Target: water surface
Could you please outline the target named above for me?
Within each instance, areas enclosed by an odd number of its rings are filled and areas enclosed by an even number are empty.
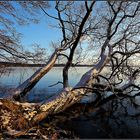
[[[90,117],[81,116],[70,121],[65,122],[65,124],[61,124],[60,126],[64,129],[66,129],[71,131],[77,136],[81,138],[140,138],[140,108],[133,105],[131,103],[128,99],[124,99],[122,100],[118,99],[110,102],[105,105],[101,106],[101,107],[98,112],[89,115]],[[38,101],[45,100],[43,99],[48,98],[61,90],[62,86],[61,84],[55,85],[57,86],[49,87],[49,86],[54,84],[58,82],[58,81],[62,81],[62,68],[60,67],[54,67],[51,71],[44,76],[31,91],[28,95],[28,99],[31,101],[37,100]],[[0,75],[0,97],[4,96],[4,90],[2,90],[2,86],[8,89],[17,87],[20,84],[33,74],[38,68],[26,67],[10,67],[11,70],[4,73]],[[74,68],[71,68],[69,73],[69,81],[71,86],[74,86],[80,79],[83,74],[91,68],[88,67],[78,67]],[[140,98],[135,99],[136,103],[140,104]],[[107,68],[103,71],[107,73],[109,68]]]
[[[50,86],[55,84],[59,81],[63,82],[62,81],[62,72],[63,68],[61,67],[54,67],[43,77],[42,78],[35,86],[28,95],[31,101],[36,96],[40,95],[40,100],[43,98],[51,96],[58,92],[62,89],[62,84],[58,84],[54,86]],[[0,85],[9,88],[15,88],[20,84],[27,79],[38,69],[40,68],[36,67],[9,67],[10,71],[8,71],[0,76]],[[75,68],[71,68],[69,72],[69,82],[70,86],[74,86],[80,79],[83,74],[91,68],[88,67],[80,67]],[[3,91],[0,91],[1,95],[2,94],[1,92]]]

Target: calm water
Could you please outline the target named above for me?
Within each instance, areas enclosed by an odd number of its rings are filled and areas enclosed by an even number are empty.
[[[60,67],[55,67],[41,79],[31,91],[29,95],[28,93],[28,97],[32,102],[33,98],[40,96],[40,100],[44,99],[44,97],[49,97],[60,91],[62,87],[62,84],[58,84],[54,86],[50,87],[49,86],[54,84],[58,82],[58,81],[62,81],[62,68]],[[38,68],[26,67],[16,67],[18,68],[12,67],[14,68],[10,67],[11,71],[7,71],[7,73],[1,75],[0,78],[0,85],[9,88],[14,88],[18,86],[18,85],[24,81],[34,73]],[[84,67],[86,68],[81,67],[83,68],[71,68],[70,70],[69,81],[71,86],[74,86],[80,79],[83,74],[84,73],[90,69],[91,68]],[[2,91],[0,91],[0,92],[2,96]]]
[[[72,131],[77,136],[81,138],[140,138],[140,108],[138,107],[134,107],[127,98],[124,100],[114,100],[105,105],[100,108],[98,112],[94,113],[89,117],[81,116],[75,119],[70,120],[72,121],[67,121],[64,125],[60,126],[65,129]],[[49,86],[58,82],[58,81],[62,81],[62,68],[60,67],[55,67],[46,75],[41,79],[28,95],[28,100],[29,98],[31,102],[35,100],[40,101],[53,95],[63,88],[61,84],[55,85],[57,86],[49,87]],[[19,67],[17,68],[11,68],[10,67],[11,71],[8,71],[0,76],[0,97],[6,96],[5,95],[4,90],[2,90],[3,87],[8,89],[17,87],[17,86],[33,74],[38,68]],[[79,68],[71,68],[70,71],[69,79],[70,81],[70,85],[73,86],[78,82],[83,74],[91,68],[87,67],[81,67]],[[110,115],[106,115],[106,113],[109,109],[110,113]],[[137,98],[136,102],[139,103],[140,98]],[[112,105],[112,109],[110,112],[110,109]]]

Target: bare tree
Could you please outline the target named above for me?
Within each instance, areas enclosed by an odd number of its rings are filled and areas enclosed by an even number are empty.
[[[50,115],[54,115],[60,112],[64,111],[69,107],[80,101],[87,93],[91,92],[97,95],[95,99],[91,104],[95,107],[99,106],[115,98],[126,97],[134,98],[139,95],[140,88],[136,81],[138,77],[140,70],[135,67],[131,67],[130,62],[135,56],[140,54],[139,37],[139,29],[140,2],[111,1],[99,2],[92,1],[90,2],[84,1],[79,7],[76,2],[64,2],[56,1],[55,8],[57,12],[57,17],[49,14],[41,5],[39,6],[46,15],[53,19],[59,21],[57,26],[62,32],[62,40],[48,61],[45,67],[41,68],[37,71],[28,79],[16,88],[13,96],[16,101],[11,101],[2,99],[0,100],[2,105],[10,110],[14,110],[16,112],[20,110],[20,114],[24,114],[23,119],[28,128],[35,125],[42,120]],[[36,84],[54,65],[56,61],[59,56],[65,56],[67,59],[65,66],[63,70],[63,81],[64,87],[62,91],[58,94],[40,103],[20,103],[19,101],[24,101],[23,98]],[[82,38],[90,38],[90,43],[94,44],[92,49],[96,48],[100,48],[99,61],[95,64],[93,64],[93,67],[83,75],[78,83],[74,87],[70,87],[68,83],[68,71],[72,64],[76,48],[79,47],[79,44]],[[103,70],[107,64],[111,66],[108,70],[108,75],[104,75]],[[105,95],[109,90],[112,94],[107,97]],[[78,6],[76,10],[72,10],[74,6]],[[135,95],[131,95],[132,91],[136,91]],[[80,14],[77,13],[77,9],[81,12]],[[69,53],[67,56],[66,53],[69,49]],[[99,6],[102,10],[98,10]],[[99,4],[98,6],[95,4]]]
[[[32,61],[34,60],[36,55],[38,55],[39,52],[33,53],[25,51],[23,48],[24,48],[21,44],[20,42],[21,34],[16,31],[16,27],[15,25],[17,24],[21,26],[27,25],[30,23],[36,23],[36,25],[39,21],[39,17],[38,19],[39,13],[39,4],[46,8],[46,7],[50,6],[48,4],[48,2],[22,2],[16,2],[16,3],[16,7],[14,4],[15,2],[9,1],[2,1],[4,2],[0,2],[0,10],[1,14],[0,19],[0,23],[1,27],[0,32],[0,61],[14,62],[18,62],[18,61],[23,63],[23,61]],[[41,57],[41,52],[40,55]]]

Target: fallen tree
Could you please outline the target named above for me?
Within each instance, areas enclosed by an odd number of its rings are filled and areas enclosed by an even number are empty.
[[[83,97],[88,95],[89,93],[96,94],[96,98],[90,103],[90,107],[97,108],[103,104],[115,98],[123,97],[127,97],[134,98],[139,95],[139,92],[135,94],[136,95],[131,95],[131,92],[137,90],[139,91],[140,89],[139,85],[135,83],[137,77],[139,73],[139,69],[131,69],[129,62],[129,58],[133,58],[133,56],[140,53],[139,40],[134,40],[134,38],[140,33],[132,29],[137,27],[138,23],[138,15],[140,6],[139,3],[132,3],[132,7],[134,8],[134,11],[128,11],[131,6],[131,2],[105,2],[110,10],[108,11],[111,15],[109,18],[106,14],[106,19],[104,13],[101,14],[105,24],[105,34],[101,28],[102,26],[102,20],[100,23],[100,17],[97,21],[101,26],[95,28],[95,24],[87,26],[90,20],[94,20],[90,16],[92,12],[95,1],[89,3],[85,1],[84,6],[85,9],[84,16],[79,19],[76,14],[74,15],[78,18],[75,22],[69,17],[67,22],[67,20],[63,20],[62,17],[61,12],[67,10],[65,9],[73,4],[71,2],[67,2],[63,10],[58,6],[62,6],[60,2],[56,2],[56,9],[58,13],[58,17],[57,18],[50,15],[40,6],[44,13],[60,22],[60,27],[62,30],[63,35],[63,39],[59,48],[56,48],[54,52],[48,61],[46,65],[38,70],[33,75],[20,85],[13,91],[13,96],[10,100],[6,99],[0,99],[1,112],[1,129],[6,131],[11,135],[19,136],[25,134],[32,128],[36,126],[43,120],[51,115],[55,115],[66,110],[71,107],[75,108],[75,104],[79,103],[80,107],[80,101]],[[95,65],[94,63],[92,68],[83,75],[78,83],[73,87],[69,86],[68,81],[68,71],[72,64],[75,51],[81,38],[86,36],[87,37],[89,33],[93,34],[92,38],[94,38],[94,34],[96,33],[96,38],[99,42],[102,39],[101,45],[100,46],[101,50],[98,62]],[[63,83],[64,87],[61,92],[54,96],[40,103],[31,103],[25,102],[24,98],[25,98],[27,93],[34,87],[41,78],[51,70],[55,63],[58,57],[63,56],[67,58],[66,64],[63,70]],[[103,76],[102,72],[107,64],[112,64],[111,70],[109,70],[109,76]],[[113,93],[107,97],[105,97],[105,93],[109,91]],[[69,55],[63,54],[62,53],[69,49],[70,49]],[[68,28],[72,33],[70,37],[68,32],[67,32]],[[125,24],[125,28],[121,28],[121,24]],[[122,76],[125,76],[126,79],[123,79]],[[66,26],[68,22],[70,25]],[[132,21],[128,22],[131,18]],[[74,30],[78,27],[77,31]],[[68,14],[65,12],[66,16]],[[73,28],[72,30],[70,24]]]

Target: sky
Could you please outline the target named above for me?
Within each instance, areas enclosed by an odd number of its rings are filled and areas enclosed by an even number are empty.
[[[40,47],[43,48],[47,48],[50,54],[52,51],[50,46],[52,41],[55,42],[57,42],[62,36],[61,30],[49,26],[52,24],[56,24],[56,20],[49,18],[47,15],[46,16],[42,10],[41,13],[39,17],[40,19],[40,23],[38,24],[32,24],[32,23],[28,25],[24,26],[22,26],[16,25],[16,30],[21,33],[22,33],[21,43],[27,50],[31,51],[32,49],[31,45],[35,43],[40,44]],[[46,10],[49,14],[54,15],[56,15],[57,14],[55,9],[56,8],[51,8]],[[55,1],[50,1],[50,5],[53,7],[55,6]],[[85,43],[84,45],[86,46]]]
[[[49,50],[50,46],[49,48],[51,41],[57,41],[60,37],[60,32],[56,29],[52,29],[48,26],[46,22],[41,20],[42,21],[38,24],[32,24],[25,26],[19,26],[17,29],[17,31],[22,33],[21,43],[25,48],[26,49],[30,50],[31,49],[30,45],[35,43],[40,44],[40,47],[44,48],[48,48]]]
[[[41,48],[45,48],[47,50],[47,54],[50,56],[54,50],[53,49],[51,46],[52,41],[53,42],[56,43],[59,41],[60,43],[62,36],[63,38],[61,29],[57,29],[51,26],[57,24],[55,19],[53,19],[49,17],[40,9],[40,12],[36,11],[40,22],[38,24],[32,23],[32,22],[26,25],[21,25],[17,24],[16,19],[11,16],[12,12],[11,13],[6,15],[5,12],[6,18],[12,21],[14,21],[14,24],[12,25],[16,30],[19,33],[21,33],[20,42],[20,44],[24,47],[24,51],[25,50],[32,52],[33,50],[32,44],[39,44]],[[31,17],[30,14],[18,5],[16,1],[12,1],[8,2],[11,3],[17,9],[17,15],[24,15],[19,17],[24,18],[26,19]],[[55,6],[55,1],[50,1],[50,4],[52,8],[45,9],[49,14],[53,15],[57,15],[56,9],[54,8]],[[82,43],[82,48],[85,50],[87,47],[87,43],[85,42]],[[77,4],[81,3],[81,1],[76,1],[76,5]],[[92,53],[90,50],[88,53]],[[75,11],[77,10],[75,9],[74,9]],[[89,55],[90,56],[93,54]],[[5,9],[4,11],[6,11]]]
[[[21,42],[21,43],[25,48],[26,49],[31,51],[32,49],[31,45],[35,43],[40,45],[41,48],[47,48],[51,53],[50,46],[52,41],[54,41],[54,42],[59,40],[61,35],[61,33],[59,29],[53,28],[49,26],[52,23],[50,22],[54,23],[57,21],[53,20],[46,15],[45,15],[43,11],[41,11],[40,18],[39,16],[40,22],[37,24],[31,23],[28,25],[23,26],[17,25],[16,26],[16,30],[21,33],[22,33]],[[55,12],[54,10],[50,9],[47,11],[51,14],[54,14]],[[55,2],[51,2],[52,5]]]
[[[51,42],[56,42],[62,37],[61,30],[54,28],[50,27],[51,24],[56,24],[56,22],[53,18],[53,20],[46,15],[45,15],[43,11],[41,11],[39,16],[40,20],[40,21],[38,24],[34,24],[32,23],[28,25],[22,26],[15,24],[16,25],[15,29],[16,27],[17,32],[22,33],[21,42],[21,43],[24,47],[25,50],[32,51],[32,49],[31,45],[37,43],[35,44],[39,44],[41,48],[46,48],[50,54],[52,53]],[[47,13],[48,12],[53,15],[57,14],[56,13],[56,10],[53,8],[49,8],[51,9],[47,9]],[[100,3],[103,3],[98,1],[96,7],[98,7],[100,10]],[[52,1],[50,2],[51,6],[54,6],[55,2],[56,1]],[[93,51],[89,51],[89,56],[91,56],[93,55]],[[87,44],[85,43],[83,43],[83,47],[86,48]],[[15,5],[16,7],[16,1],[12,1]],[[97,53],[97,47],[96,49],[96,55]]]

